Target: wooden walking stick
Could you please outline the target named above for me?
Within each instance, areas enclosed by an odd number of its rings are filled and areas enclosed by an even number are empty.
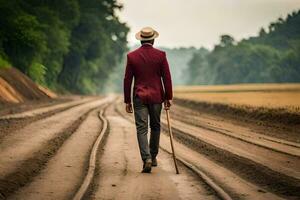
[[[170,138],[171,147],[172,151],[173,158],[176,171],[176,174],[179,174],[179,170],[178,169],[176,157],[175,152],[173,141],[173,136],[171,128],[169,113],[169,110],[168,109],[164,109],[166,110],[167,119],[168,127]]]

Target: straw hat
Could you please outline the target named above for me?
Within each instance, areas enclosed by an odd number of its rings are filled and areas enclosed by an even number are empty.
[[[137,32],[135,36],[137,40],[145,41],[154,39],[158,37],[159,35],[159,33],[152,28],[150,27],[146,27],[142,28],[138,33]]]

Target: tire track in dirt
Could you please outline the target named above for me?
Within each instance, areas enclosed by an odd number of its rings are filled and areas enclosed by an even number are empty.
[[[225,167],[229,169],[235,173],[237,173],[238,177],[231,175],[233,182],[246,182],[244,181],[237,181],[242,178],[246,180],[252,182],[250,183],[248,182],[244,187],[249,189],[244,192],[257,196],[261,196],[263,195],[256,194],[252,191],[256,191],[252,187],[248,187],[253,183],[259,187],[262,187],[266,189],[276,193],[287,198],[297,198],[298,194],[298,181],[290,177],[282,181],[283,176],[278,176],[278,173],[272,174],[271,179],[267,177],[267,180],[263,180],[264,176],[258,176],[262,173],[260,170],[264,171],[266,167],[261,168],[256,166],[258,165],[254,162],[251,163],[256,170],[253,173],[251,168],[242,169],[250,162],[247,160],[236,157],[230,157],[230,152],[219,151],[215,147],[198,140],[194,138],[186,138],[191,135],[184,133],[178,134],[178,131],[173,131],[175,136],[176,140],[191,149],[195,150],[206,157],[211,161],[208,162],[213,162],[217,163],[221,166]],[[232,192],[235,189],[229,186]],[[116,110],[121,113],[120,108]],[[243,191],[242,187],[238,190]],[[283,183],[283,187],[277,183],[281,184]],[[239,187],[237,183],[236,185],[237,189]],[[189,154],[187,150],[185,154]],[[292,183],[288,182],[292,179]],[[237,196],[244,196],[241,194]],[[226,171],[224,174],[228,174]],[[263,188],[261,191],[265,191]],[[267,194],[269,193],[263,192]],[[246,164],[243,163],[246,162]]]
[[[300,196],[300,185],[299,180],[281,173],[272,170],[266,166],[260,165],[253,161],[237,155],[223,149],[218,148],[197,138],[180,131],[173,127],[174,138],[179,142],[200,153],[208,157],[215,162],[231,170],[238,175],[246,180],[274,193],[280,195],[287,197],[288,196]],[[167,127],[163,127],[165,132]]]
[[[167,153],[163,151],[158,156],[163,158],[158,160],[162,163],[162,168],[170,170],[171,176],[173,180],[177,180],[179,194],[177,195],[182,199],[208,199],[212,198],[219,199],[229,200],[232,198],[228,196],[230,195],[219,195],[219,193],[215,191],[216,187],[211,187],[211,184],[208,184],[207,181],[208,179],[205,180],[198,176],[194,169],[188,168],[180,162],[179,165],[180,171],[180,175],[176,175],[174,170],[172,157]],[[123,112],[121,112],[117,105],[115,108],[115,112],[116,112],[125,119],[131,123],[135,123],[134,122],[133,118],[129,115]],[[196,196],[191,197],[188,191],[190,190],[189,186],[196,187],[198,187],[198,192],[194,192],[199,194],[200,191],[200,196],[194,195]],[[189,176],[193,176],[193,180],[190,180],[190,182],[186,182]],[[160,141],[165,144],[165,138],[161,138],[164,140]],[[135,129],[131,132],[135,133]],[[184,183],[183,185],[179,184],[183,182]],[[182,180],[182,178],[184,179],[186,180]],[[169,145],[168,148],[170,148]],[[165,147],[164,150],[166,150]],[[165,163],[167,162],[168,164]]]
[[[15,193],[10,199],[21,199],[25,198],[29,200],[41,199],[45,200],[58,199],[71,199],[82,183],[89,168],[89,157],[94,143],[102,135],[102,129],[105,129],[104,125],[99,115],[107,105],[103,105],[100,109],[96,109],[90,112],[87,117],[73,134],[64,143],[53,157],[48,161],[46,166],[39,175],[34,178],[30,183]]]
[[[64,103],[71,101],[74,101],[76,98],[76,96],[71,97],[73,96],[67,97],[60,97],[52,99],[44,100],[35,100],[26,102],[18,103],[0,103],[0,116],[2,116],[19,113],[41,108],[45,107],[52,106]]]
[[[89,159],[89,163],[87,171],[87,173],[84,178],[79,188],[75,194],[73,198],[73,200],[81,200],[85,195],[91,185],[93,179],[95,175],[96,163],[96,159],[98,151],[99,148],[102,143],[104,137],[106,132],[107,132],[108,122],[104,115],[106,109],[106,105],[105,108],[100,111],[98,117],[99,115],[99,118],[102,123],[102,128],[99,135],[95,141],[91,150]]]
[[[185,133],[204,142],[216,147],[216,148],[223,149],[239,156],[246,158],[255,162],[260,165],[266,166],[274,171],[293,177],[300,180],[300,173],[299,168],[300,162],[300,158],[296,156],[292,156],[288,154],[284,154],[270,149],[261,147],[257,145],[240,140],[233,137],[227,136],[214,131],[209,130],[200,128],[175,120],[172,121],[174,129],[180,132]],[[161,123],[166,125],[166,120],[163,118]]]
[[[61,112],[63,112],[72,108],[83,104],[94,100],[92,99],[86,99],[84,100],[83,100],[72,102],[63,103],[52,106],[48,106],[21,113],[14,114],[10,115],[7,115],[0,117],[0,146],[2,140],[3,142],[3,138],[9,135],[14,133],[25,126],[36,121],[49,117],[50,117]]]
[[[2,143],[0,147],[2,156],[6,159],[0,161],[2,164],[0,184],[0,192],[2,196],[7,197],[18,189],[31,181],[37,175],[38,175],[50,158],[54,156],[58,150],[62,145],[77,129],[86,118],[90,112],[107,101],[109,100],[107,99],[100,100],[77,106],[74,108],[41,121],[34,122],[41,125],[30,124],[32,125],[23,128],[25,134],[30,132],[32,126],[32,131],[46,131],[47,134],[38,135],[31,132],[32,136],[27,138],[26,135],[14,144],[14,137],[18,138],[21,133],[19,133],[15,136],[12,136]],[[12,145],[18,145],[19,148],[14,149]],[[34,140],[39,143],[33,143],[27,140]],[[14,150],[20,151],[20,153],[15,154]],[[67,120],[65,116],[71,116]],[[39,126],[40,130],[34,130]],[[10,138],[13,143],[8,142]],[[19,144],[23,144],[22,149]],[[14,158],[14,161],[9,161]],[[60,125],[57,127],[59,121]],[[52,123],[48,123],[52,121]]]
[[[273,137],[266,135],[260,134],[255,132],[255,130],[252,130],[247,127],[240,126],[231,124],[227,122],[220,121],[220,119],[216,119],[211,116],[210,118],[195,114],[190,114],[191,110],[187,110],[187,109],[180,106],[175,105],[171,113],[174,119],[201,128],[220,133],[221,134],[253,144],[281,153],[283,153],[294,156],[300,157],[300,144],[296,142],[293,142]]]
[[[215,107],[209,104],[205,105],[205,106],[201,104],[199,108],[198,105],[191,102],[184,102],[174,100],[175,103],[173,111],[180,111],[181,115],[184,114],[188,119],[192,116],[197,116],[205,118],[217,120],[217,121],[228,122],[232,124],[240,126],[241,125],[245,127],[249,127],[256,132],[269,137],[281,139],[285,141],[295,142],[300,143],[299,134],[300,123],[297,124],[295,120],[287,119],[292,125],[277,123],[269,123],[261,121],[260,117],[256,116],[255,111],[251,114],[251,112],[247,111],[252,116],[248,116],[251,118],[241,116],[239,112],[238,112],[233,115],[230,110],[227,110],[225,104],[225,109],[219,108],[216,109]],[[220,106],[224,108],[224,105],[220,104]]]
[[[86,118],[91,111],[84,114],[69,127],[62,131],[59,136],[52,139],[45,145],[44,144],[43,149],[35,153],[32,157],[27,159],[20,165],[18,170],[7,175],[0,179],[0,192],[3,196],[7,197],[20,188],[24,186],[29,182],[32,181],[35,176],[40,173],[40,172],[45,166],[48,160],[55,155],[57,151],[67,138],[68,139]]]
[[[254,147],[258,150],[262,150],[262,148],[258,148],[254,146],[252,147],[246,144],[252,142],[248,142],[243,145],[249,146],[247,152],[257,152],[252,156],[248,156],[241,151],[237,152],[233,148],[215,144],[212,140],[206,140],[205,137],[206,128],[202,129],[190,129],[190,132],[181,128],[177,122],[173,119],[173,129],[177,140],[195,150],[207,156],[211,159],[234,171],[236,173],[247,180],[259,185],[267,190],[270,190],[278,195],[289,196],[291,197],[296,196],[300,196],[300,181],[295,174],[299,174],[299,158],[292,156],[289,154],[285,155],[277,151],[271,151],[267,154],[265,154],[265,158],[268,158],[270,162],[263,161],[260,151],[251,151]],[[217,133],[214,130],[210,129],[211,134],[206,135],[213,135]],[[165,122],[163,127],[166,131],[168,129]],[[275,159],[279,159],[277,162],[272,163]],[[217,136],[214,140],[220,140]],[[272,150],[272,148],[266,148],[266,150]],[[176,119],[179,116],[173,115]],[[187,125],[187,127],[192,127],[192,125]],[[279,156],[283,162],[280,162]],[[233,145],[232,147],[238,146],[238,145]]]

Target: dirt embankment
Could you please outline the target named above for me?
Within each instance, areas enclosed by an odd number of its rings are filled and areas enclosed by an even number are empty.
[[[291,112],[281,108],[252,107],[251,106],[243,105],[236,106],[218,103],[213,103],[201,101],[196,101],[178,98],[174,98],[174,102],[179,105],[185,106],[198,111],[222,116],[227,117],[238,120],[244,120],[248,122],[252,122],[280,128],[289,127],[295,127],[299,128],[300,120],[300,112]]]
[[[48,100],[56,97],[56,94],[45,88],[36,84],[28,77],[16,69],[12,67],[10,68],[0,69],[0,104],[11,103],[19,103],[28,101],[33,100]]]

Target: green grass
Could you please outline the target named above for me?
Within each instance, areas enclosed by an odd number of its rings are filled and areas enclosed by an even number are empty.
[[[5,68],[10,68],[11,65],[8,61],[4,60],[1,56],[0,58],[0,69]]]

